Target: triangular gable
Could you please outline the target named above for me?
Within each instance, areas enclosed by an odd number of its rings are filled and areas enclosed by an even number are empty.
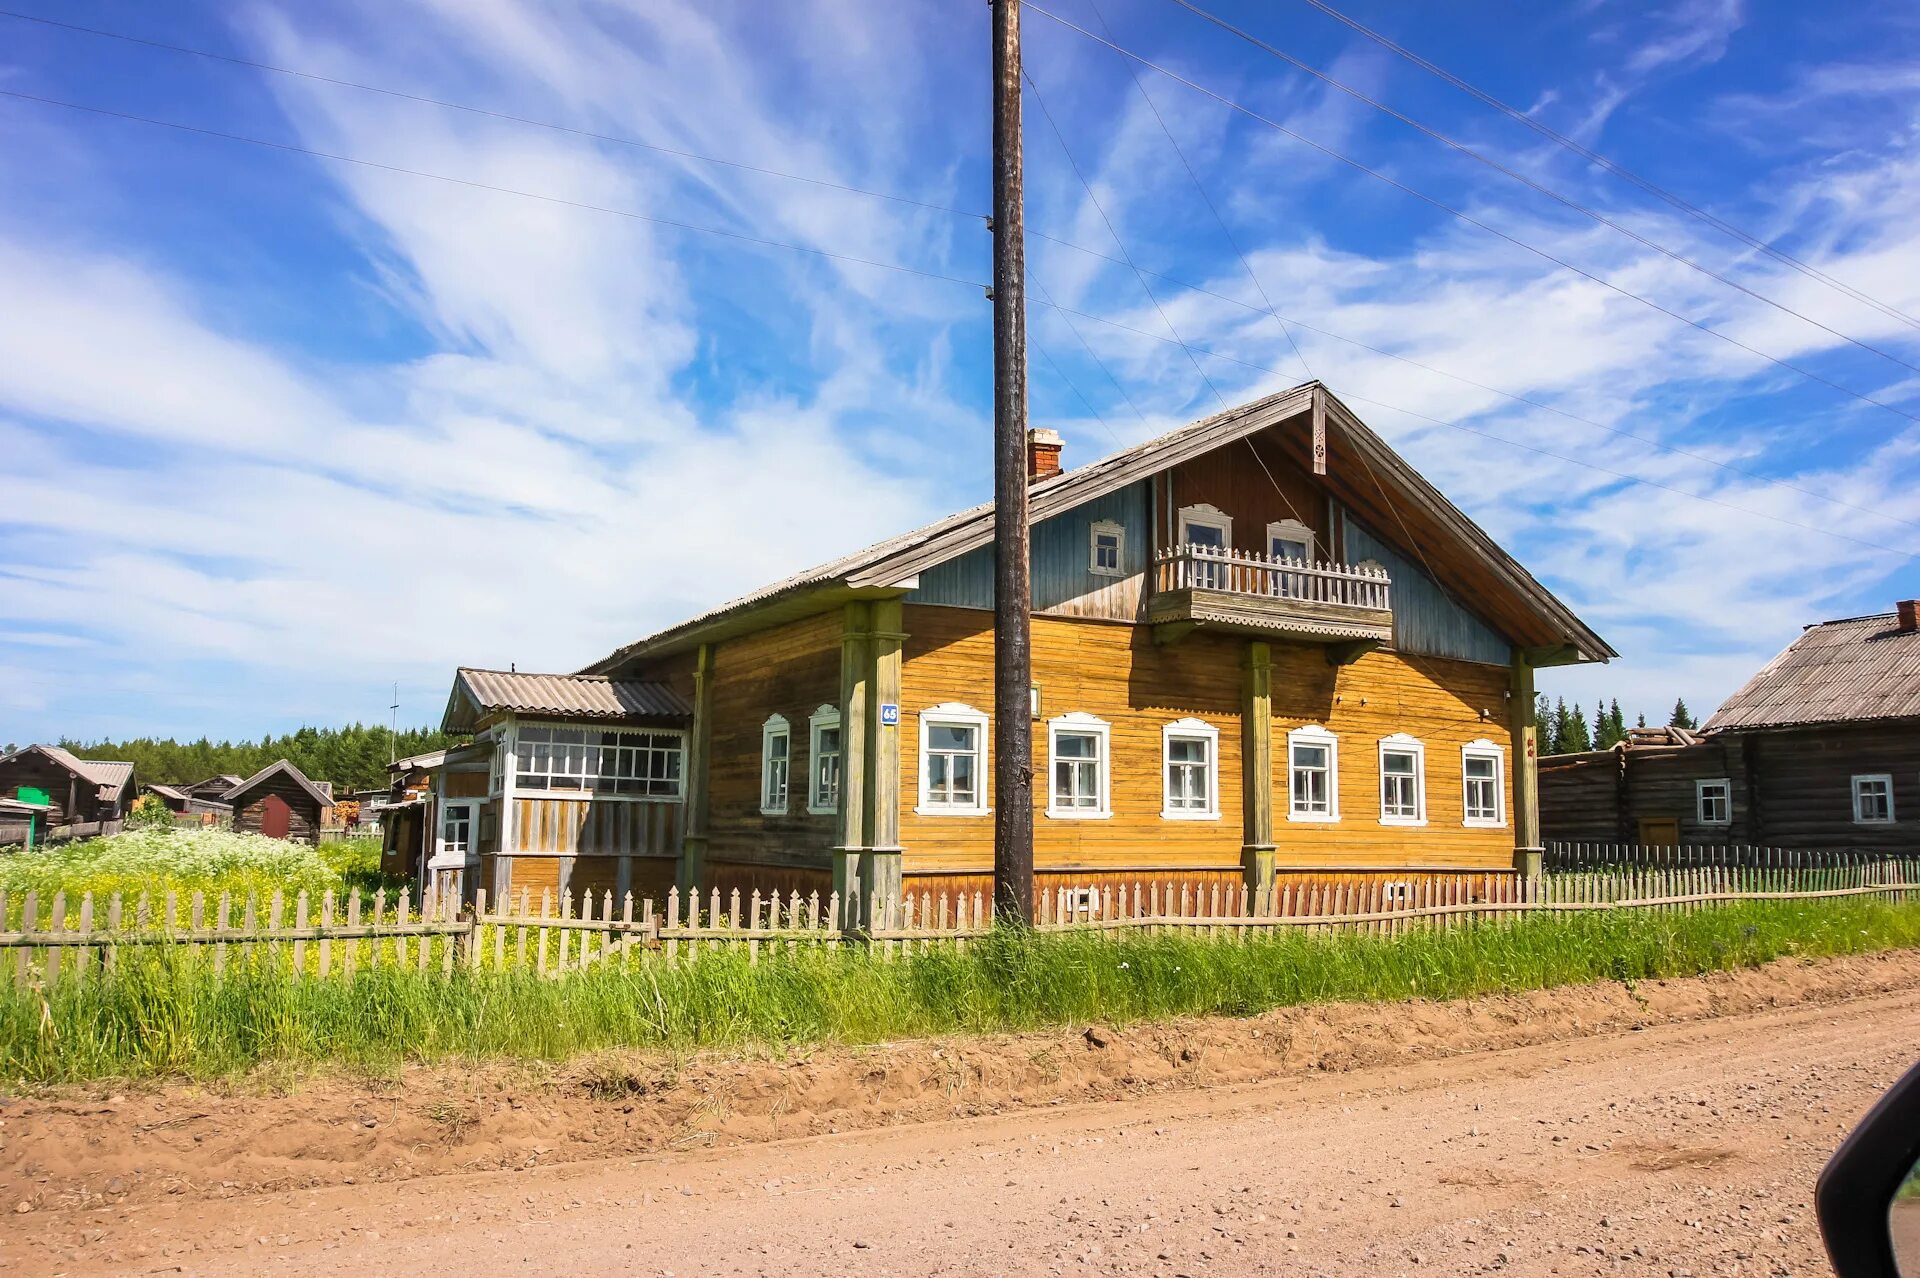
[[[246,806],[244,800],[254,791],[273,777],[284,774],[291,779],[323,808],[332,806],[333,801],[330,795],[323,791],[304,775],[290,760],[282,759],[264,768],[222,796],[221,800],[237,809]]]

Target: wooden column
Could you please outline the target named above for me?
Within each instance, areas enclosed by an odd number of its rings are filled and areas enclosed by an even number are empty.
[[[869,685],[868,723],[870,772],[866,785],[870,817],[868,849],[861,859],[869,896],[877,890],[883,898],[898,896],[902,887],[902,850],[899,844],[901,744],[899,713],[902,683],[903,605],[896,599],[874,602],[870,635],[872,673]],[[882,706],[894,706],[894,723],[882,723]]]
[[[1541,842],[1538,803],[1538,762],[1536,696],[1533,667],[1523,652],[1515,648],[1511,657],[1509,694],[1511,732],[1512,816],[1515,838],[1514,867],[1524,875],[1537,875],[1542,867],[1544,849]]]
[[[712,644],[702,644],[697,651],[694,678],[693,720],[688,738],[686,768],[684,832],[675,883],[681,890],[704,886],[707,872],[709,789],[709,767],[711,754],[713,685],[715,654]]]
[[[1272,887],[1275,875],[1275,849],[1273,827],[1273,779],[1270,644],[1252,641],[1247,647],[1242,674],[1243,854],[1244,883],[1261,898]]]
[[[859,920],[857,901],[849,894],[856,889],[863,896],[869,888],[859,862],[872,828],[872,791],[869,782],[871,759],[869,692],[871,684],[871,604],[856,602],[846,605],[841,643],[842,791],[837,844],[833,853],[833,890],[841,895],[843,914],[840,923]]]

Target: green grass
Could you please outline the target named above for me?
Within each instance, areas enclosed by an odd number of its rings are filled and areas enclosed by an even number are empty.
[[[383,885],[392,893],[397,884],[379,873],[380,845],[377,839],[360,839],[315,846],[211,827],[130,829],[120,834],[0,858],[0,886],[18,901],[28,889],[39,893],[43,917],[54,892],[65,891],[72,902],[90,891],[101,904],[115,892],[123,894],[130,906],[142,891],[158,899],[170,889],[184,896],[200,890],[212,898],[226,890],[238,900],[253,892],[265,898],[278,889],[290,900],[302,889],[317,897],[324,892],[370,894]]]
[[[1281,1006],[1330,1001],[1455,997],[1607,979],[1635,981],[1753,965],[1784,956],[1817,957],[1920,945],[1920,904],[1750,902],[1688,915],[1636,913],[1554,916],[1395,937],[1280,935],[1243,944],[1182,937],[1010,936],[885,962],[855,950],[776,954],[753,967],[741,956],[704,956],[694,965],[651,962],[549,980],[520,971],[457,973],[451,978],[383,967],[327,980],[294,977],[279,961],[250,962],[234,953],[224,978],[214,979],[203,954],[125,952],[113,974],[58,983],[49,991],[0,989],[0,1081],[50,1082],[155,1075],[230,1076],[266,1064],[389,1067],[398,1061],[455,1058],[557,1059],[602,1048],[853,1042],[1204,1014],[1246,1015]]]

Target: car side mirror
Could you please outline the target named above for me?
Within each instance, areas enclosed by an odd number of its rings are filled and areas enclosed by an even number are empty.
[[[1822,1234],[1834,1271],[1842,1278],[1920,1278],[1920,1156],[1920,1065],[1914,1066],[1887,1091],[1838,1148],[1820,1175],[1814,1198]]]

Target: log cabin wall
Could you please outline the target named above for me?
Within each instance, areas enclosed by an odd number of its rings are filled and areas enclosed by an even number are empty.
[[[266,797],[275,794],[288,805],[289,811],[288,840],[317,844],[325,808],[289,775],[280,771],[234,798],[233,829],[243,833],[261,833]]]
[[[1247,639],[1201,631],[1171,645],[1155,645],[1149,628],[1036,618],[1032,630],[1034,677],[1042,702],[1035,730],[1035,863],[1040,874],[1130,876],[1150,870],[1167,882],[1183,875],[1240,879],[1243,842],[1241,684]],[[1511,752],[1503,749],[1508,824],[1494,829],[1464,826],[1461,746],[1482,739],[1506,746],[1506,668],[1376,652],[1348,666],[1329,666],[1321,646],[1274,644],[1272,691],[1276,866],[1281,872],[1411,868],[1512,869]],[[901,720],[901,837],[906,875],[978,876],[991,868],[992,817],[917,814],[920,774],[919,712],[934,705],[957,702],[992,716],[991,615],[972,610],[908,606]],[[1048,720],[1076,710],[1109,723],[1111,819],[1066,819],[1047,816]],[[1183,718],[1197,718],[1218,730],[1218,816],[1205,821],[1163,819],[1162,728]],[[1337,734],[1341,821],[1322,825],[1287,820],[1286,731],[1317,722]],[[1380,738],[1403,731],[1425,743],[1428,824],[1417,827],[1380,825],[1378,751]]]
[[[1718,733],[1692,746],[1615,750],[1605,757],[1577,756],[1544,760],[1540,771],[1544,837],[1567,842],[1645,843],[1654,840],[1647,831],[1671,823],[1684,845],[1754,844],[1808,851],[1920,849],[1920,726],[1908,720],[1813,725],[1781,730]],[[1895,821],[1890,824],[1860,824],[1853,821],[1853,776],[1881,774],[1892,777]],[[1730,784],[1731,821],[1724,826],[1700,822],[1697,782],[1724,779]]]
[[[44,823],[50,827],[77,822],[93,822],[115,814],[98,797],[98,786],[92,781],[79,777],[46,755],[36,751],[21,754],[0,766],[0,796],[13,798],[21,787],[40,789],[48,795],[50,803]]]
[[[839,706],[844,614],[838,609],[719,644],[714,652],[711,751],[708,764],[707,875],[699,887],[729,890],[737,883],[773,885],[788,879],[771,871],[815,870],[830,879],[832,851],[838,836],[838,816],[807,811],[812,764],[809,719],[820,706]],[[763,725],[775,712],[787,719],[789,738],[789,787],[785,813],[767,815],[761,811]]]

